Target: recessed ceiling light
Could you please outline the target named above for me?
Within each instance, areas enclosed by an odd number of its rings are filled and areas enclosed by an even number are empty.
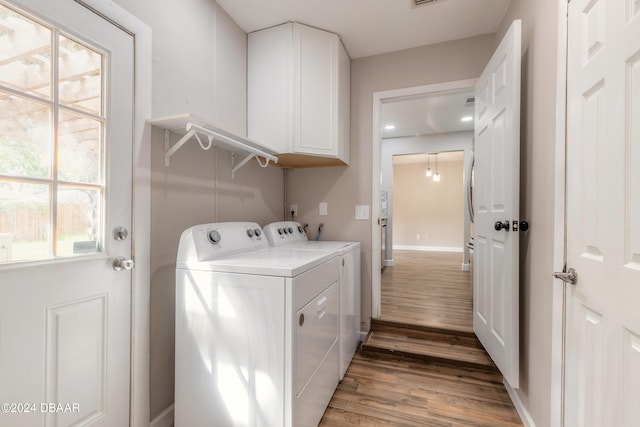
[[[473,120],[473,116],[465,116],[461,118],[461,121],[466,122],[471,121]]]
[[[389,124],[384,127],[385,130],[391,130],[395,129],[395,125],[393,124]]]

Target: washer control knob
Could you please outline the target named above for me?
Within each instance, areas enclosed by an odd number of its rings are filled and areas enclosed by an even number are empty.
[[[215,244],[221,241],[221,237],[218,231],[216,230],[212,230],[208,232],[208,238],[211,243]]]
[[[247,229],[246,232],[249,238],[255,237],[254,236],[254,230],[252,229]]]
[[[254,233],[256,237],[260,237],[262,233],[263,232],[259,229],[261,228],[255,228],[254,231]]]
[[[285,235],[288,234],[288,230],[286,227],[284,229],[283,227],[283,231]]]
[[[303,233],[303,229],[301,225],[298,225],[297,228],[299,233],[301,234]]]
[[[282,228],[278,228],[277,230],[279,235],[282,235],[283,234],[283,230]]]
[[[288,230],[290,234],[293,234],[294,231],[292,227],[289,227]]]

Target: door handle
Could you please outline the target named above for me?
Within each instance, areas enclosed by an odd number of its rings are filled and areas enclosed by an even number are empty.
[[[503,229],[508,232],[510,231],[510,222],[507,220],[506,220],[502,222],[500,221],[496,221],[494,225],[494,229],[497,231],[499,231]]]
[[[115,271],[127,270],[131,270],[135,267],[135,263],[133,259],[125,259],[125,258],[121,256],[114,258],[112,266]]]
[[[575,268],[570,268],[568,271],[564,272],[554,272],[553,275],[556,278],[561,280],[566,283],[570,283],[570,284],[574,285],[577,283],[578,277],[577,270],[576,272]]]

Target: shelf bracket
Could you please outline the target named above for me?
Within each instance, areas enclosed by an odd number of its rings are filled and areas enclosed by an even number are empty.
[[[165,166],[170,166],[170,157],[177,151],[190,139],[197,133],[193,130],[189,130],[180,140],[170,147],[170,131],[165,129]]]
[[[255,156],[256,155],[252,153],[248,155],[241,161],[236,165],[235,164],[235,159],[236,153],[232,151],[232,161],[231,159],[232,172],[231,170],[232,179],[235,179],[235,173]]]
[[[234,173],[253,158],[255,158],[260,166],[264,168],[268,166],[269,162],[277,163],[279,158],[250,145],[252,141],[234,135],[217,128],[208,128],[189,122],[185,126],[186,133],[172,147],[170,141],[170,130],[165,128],[165,166],[169,166],[171,156],[177,152],[189,139],[195,138],[203,150],[209,150],[213,145],[214,140],[218,140],[231,147],[249,153],[241,162],[235,165],[235,151],[232,151],[232,178],[236,177]],[[200,135],[207,136],[207,143],[203,142]],[[265,161],[260,161],[261,157]]]

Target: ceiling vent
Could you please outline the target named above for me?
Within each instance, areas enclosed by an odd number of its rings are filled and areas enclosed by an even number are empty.
[[[412,9],[413,8],[414,8],[431,4],[435,3],[443,0],[411,0]]]
[[[465,101],[465,107],[467,107],[474,106],[475,102],[475,97],[467,97]]]

